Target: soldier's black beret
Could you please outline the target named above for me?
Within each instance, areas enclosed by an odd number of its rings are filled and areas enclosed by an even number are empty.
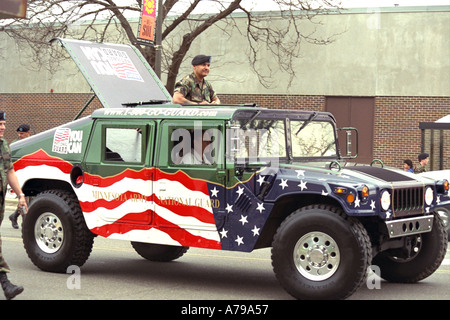
[[[6,120],[6,113],[4,111],[0,111],[0,121]]]
[[[429,157],[429,154],[427,153],[420,153],[418,156],[418,160],[419,162]]]
[[[19,132],[28,132],[30,130],[30,126],[27,124],[21,124],[17,129],[16,131]]]
[[[211,62],[211,56],[202,55],[198,55],[193,58],[192,63],[193,66],[202,64],[207,62]]]

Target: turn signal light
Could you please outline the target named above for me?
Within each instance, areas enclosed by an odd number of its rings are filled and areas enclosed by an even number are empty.
[[[345,188],[340,187],[336,187],[334,190],[334,192],[339,194],[343,194],[347,192],[347,189]]]
[[[349,195],[348,193],[346,200],[347,198],[347,202],[351,204],[352,203],[355,201],[355,197],[351,192]]]

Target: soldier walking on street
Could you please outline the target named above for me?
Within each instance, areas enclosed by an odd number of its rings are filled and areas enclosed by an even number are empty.
[[[27,124],[21,124],[16,130],[18,134],[18,138],[13,141],[14,142],[28,137],[31,136],[31,129],[29,125]],[[20,208],[18,208],[9,216],[9,220],[11,221],[13,229],[18,229],[18,223],[17,221],[20,214]]]
[[[31,129],[29,125],[25,123],[23,123],[16,129],[18,138],[13,141],[14,142],[27,138],[32,135],[31,134]],[[17,222],[18,217],[19,219],[20,213],[20,208],[18,208],[9,216],[9,220],[11,220],[11,224],[14,229],[19,229],[19,225]]]
[[[2,182],[0,186],[2,189],[0,195],[0,227],[4,217],[5,201],[5,196],[8,183],[15,193],[19,195],[19,206],[24,207],[27,211],[27,205],[25,197],[22,191],[11,160],[10,148],[6,140],[3,138],[6,126],[5,113],[0,110],[0,149],[1,153],[0,168],[0,174]],[[11,283],[6,275],[11,271],[3,256],[2,251],[1,236],[0,239],[0,281],[5,297],[9,300],[13,298],[25,289],[21,286],[17,286]]]

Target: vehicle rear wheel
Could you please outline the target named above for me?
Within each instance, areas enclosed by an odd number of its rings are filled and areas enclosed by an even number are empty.
[[[132,242],[131,243],[136,252],[141,256],[146,259],[151,261],[166,262],[172,261],[179,258],[183,255],[188,251],[189,247],[176,246],[155,244],[139,242]]]
[[[40,193],[33,199],[23,223],[22,236],[25,249],[32,262],[39,268],[45,271],[65,273],[68,267],[72,265],[82,266],[88,258],[92,249],[94,236],[85,224],[79,204],[76,196],[69,192],[56,190],[51,190]]]
[[[357,290],[364,281],[367,275],[367,269],[370,265],[371,259],[371,243],[366,230],[358,220],[347,217],[343,211],[332,206],[314,205],[297,210],[284,220],[278,229],[273,241],[272,254],[272,264],[277,278],[286,291],[297,299],[344,299]]]
[[[417,282],[422,280],[434,273],[439,267],[446,254],[448,242],[447,235],[443,222],[438,213],[434,213],[433,227],[431,232],[410,236],[405,240],[409,248],[407,250],[403,249],[393,249],[381,252],[373,260],[373,264],[380,268],[382,278],[390,282],[411,283]]]

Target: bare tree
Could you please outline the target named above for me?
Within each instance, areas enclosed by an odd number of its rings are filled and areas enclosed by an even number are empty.
[[[340,6],[340,2],[336,0],[268,0],[280,10],[283,22],[275,26],[270,23],[272,17],[254,14],[247,0],[165,0],[161,10],[157,10],[164,20],[162,31],[163,69],[167,74],[166,88],[172,93],[180,67],[194,41],[206,30],[220,21],[227,19],[227,28],[238,28],[231,14],[238,11],[244,13],[247,19],[246,30],[238,30],[247,37],[250,49],[248,57],[250,65],[263,85],[269,87],[271,83],[271,72],[263,71],[258,68],[260,57],[259,51],[263,48],[274,56],[278,62],[278,68],[287,73],[291,82],[295,74],[292,63],[300,54],[300,46],[303,41],[318,44],[326,44],[332,41],[334,37],[322,38],[313,31],[304,32],[299,23],[306,19],[315,24],[321,24],[313,20],[315,15]],[[18,41],[19,45],[27,44],[32,50],[32,57],[38,66],[47,65],[42,62],[48,60],[49,55],[53,62],[61,60],[63,53],[59,50],[54,50],[48,42],[55,37],[100,41],[130,43],[136,46],[153,67],[155,62],[155,47],[146,47],[138,43],[136,31],[129,20],[130,16],[139,17],[143,0],[28,0],[28,20],[14,20],[4,25],[0,29]],[[206,2],[217,9],[214,13],[202,14],[192,14]],[[181,36],[175,37],[179,42],[165,44],[170,35],[185,33]],[[176,18],[167,19],[169,12]],[[121,32],[109,32],[114,28]],[[53,65],[50,69],[56,69]]]

